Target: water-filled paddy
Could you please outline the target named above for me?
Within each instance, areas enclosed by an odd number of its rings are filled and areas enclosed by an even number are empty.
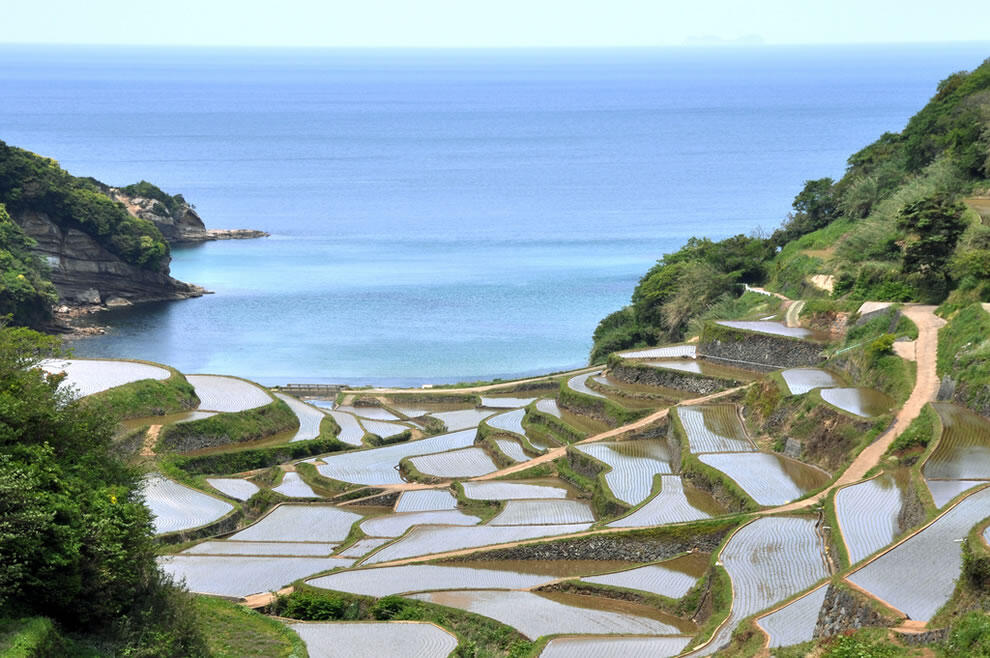
[[[606,398],[606,396],[593,390],[587,386],[587,380],[591,377],[601,374],[600,370],[599,372],[581,374],[571,378],[567,382],[567,387],[574,391],[593,397],[602,398]]]
[[[986,481],[968,480],[932,480],[926,479],[925,481],[931,493],[934,503],[937,508],[943,507],[958,495],[972,488],[986,483]]]
[[[317,466],[318,471],[326,477],[347,482],[370,485],[399,484],[403,481],[397,470],[398,464],[403,458],[452,450],[472,446],[476,435],[474,429],[440,435],[420,440],[347,453],[331,455],[323,458],[325,464]]]
[[[155,534],[160,534],[193,528],[207,524],[220,518],[234,509],[231,504],[176,482],[157,474],[150,474],[141,481],[141,493],[152,514]]]
[[[362,557],[368,553],[391,540],[390,538],[384,538],[372,537],[359,540],[338,554],[340,557],[351,558],[358,558]]]
[[[468,526],[475,525],[482,520],[477,517],[465,514],[458,510],[441,510],[437,511],[426,511],[392,514],[372,518],[365,521],[360,524],[361,529],[366,535],[374,537],[398,537],[414,526],[427,524]]]
[[[199,409],[221,412],[238,412],[270,404],[273,400],[270,394],[263,389],[252,383],[232,377],[209,375],[189,375],[185,378],[193,385],[197,396],[201,400]]]
[[[305,498],[316,498],[321,497],[313,491],[311,487],[302,480],[298,473],[294,472],[288,472],[284,474],[281,484],[276,487],[272,490],[288,497]]]
[[[784,647],[811,641],[828,588],[823,586],[764,617],[758,618],[757,622],[769,635],[769,648]]]
[[[376,435],[383,438],[391,437],[410,429],[407,425],[384,421],[365,419],[360,419],[360,423],[368,433]]]
[[[781,371],[781,375],[791,394],[796,395],[804,394],[816,388],[825,388],[837,386],[841,383],[833,374],[825,370],[817,368],[792,368]]]
[[[470,447],[455,450],[410,458],[410,463],[420,472],[426,475],[447,478],[474,477],[487,474],[498,470],[491,458],[483,449],[475,447]]]
[[[545,576],[547,581],[560,578],[577,578],[589,575],[599,574],[621,570],[636,565],[627,561],[619,560],[571,560],[567,559],[551,560],[494,560],[484,559],[470,560],[449,563],[459,566],[512,572]]]
[[[591,637],[560,637],[552,639],[540,654],[540,658],[599,658],[610,655],[622,656],[624,658],[668,658],[678,655],[691,640],[690,636],[619,637]]]
[[[612,467],[605,475],[606,483],[617,498],[634,505],[649,497],[652,490],[654,477],[658,474],[671,474],[670,453],[665,441],[646,440],[601,442],[585,444],[576,448],[582,452]]]
[[[608,524],[611,527],[641,527],[698,520],[725,512],[709,494],[690,488],[691,496],[687,495],[684,482],[680,476],[664,474],[661,478],[661,489],[658,494],[632,513]]]
[[[890,412],[895,404],[893,399],[886,395],[873,389],[863,388],[825,388],[819,392],[824,401],[838,408],[861,417],[868,418],[879,416]]]
[[[522,421],[525,415],[525,409],[517,409],[507,412],[498,414],[487,419],[486,424],[493,428],[525,436],[526,432],[522,425]]]
[[[964,408],[949,403],[933,403],[942,422],[943,430],[937,446],[923,466],[923,472],[926,478],[939,479],[990,479],[990,422],[977,414]]]
[[[448,489],[428,489],[402,492],[394,508],[396,513],[408,512],[450,510],[456,509],[457,501]]]
[[[236,478],[206,478],[208,484],[229,497],[242,501],[246,501],[259,491],[259,487],[248,480]]]
[[[219,555],[264,556],[326,557],[330,555],[336,546],[336,544],[312,542],[273,542],[231,541],[205,541],[198,544],[181,552],[182,555]]]
[[[362,419],[385,421],[396,421],[400,419],[397,416],[383,408],[375,406],[363,406],[337,405],[335,410],[352,414]]]
[[[835,496],[835,510],[841,533],[847,547],[851,564],[855,564],[869,555],[890,544],[901,531],[898,521],[911,475],[904,469],[896,474],[886,473],[866,481],[840,489]]]
[[[520,443],[514,440],[508,439],[495,439],[495,443],[500,451],[505,455],[516,462],[523,462],[528,460],[529,458],[525,453]]]
[[[984,489],[968,496],[926,528],[852,574],[847,579],[884,600],[916,620],[928,621],[951,596],[962,567],[961,546],[960,542],[975,525],[990,514],[990,489]]]
[[[537,399],[534,397],[523,398],[519,397],[505,396],[501,397],[497,396],[481,396],[480,400],[483,407],[496,408],[516,408],[525,407]]]
[[[477,500],[498,500],[548,498],[554,499],[567,498],[570,492],[562,483],[558,485],[539,484],[524,482],[487,481],[483,482],[462,482],[465,494],[469,498]]]
[[[828,335],[824,334],[800,327],[789,327],[785,324],[781,322],[771,321],[723,321],[717,321],[717,324],[736,329],[782,336],[805,339],[827,340]]]
[[[339,567],[349,567],[353,561],[348,559],[305,557],[269,557],[190,555],[159,556],[158,563],[164,571],[179,580],[185,580],[188,589],[193,592],[224,596],[241,597],[262,592],[275,591],[297,579],[313,574]]]
[[[49,359],[40,362],[40,367],[47,372],[52,373],[64,372],[66,376],[59,388],[73,388],[80,398],[126,384],[145,379],[165,380],[172,375],[168,369],[146,364],[125,361],[76,359]]]
[[[755,451],[755,447],[749,440],[736,406],[731,404],[718,404],[681,407],[675,408],[688,439],[689,449],[693,453]]]
[[[309,584],[319,588],[377,597],[419,591],[479,588],[490,589],[525,589],[538,586],[552,580],[552,576],[527,572],[524,568],[517,570],[497,570],[457,565],[453,566],[415,564],[391,567],[365,568],[332,574],[309,580]]]
[[[483,409],[472,409],[474,408],[437,412],[430,414],[434,417],[442,421],[450,432],[468,429],[475,428],[484,420],[494,414],[495,410]]]
[[[362,446],[362,439],[365,434],[365,430],[361,426],[355,416],[347,413],[336,411],[329,411],[328,413],[334,420],[340,428],[337,438],[341,441],[351,445],[358,446]]]
[[[536,405],[536,409],[541,412],[561,419],[561,412],[557,404],[555,399],[542,399],[537,401]]]
[[[682,598],[697,582],[707,569],[709,562],[709,554],[698,553],[683,556],[658,564],[645,566],[618,572],[581,578],[586,582],[645,591],[674,599]]]
[[[617,353],[621,356],[628,359],[648,359],[646,358],[659,359],[694,358],[696,355],[696,345],[692,344],[686,344],[684,345],[673,345],[624,351]]]
[[[281,504],[254,524],[232,535],[231,540],[252,541],[325,542],[338,543],[346,538],[354,522],[360,520],[362,516],[328,505],[313,505]]]
[[[425,622],[338,622],[330,623],[312,622],[288,624],[305,643],[310,658],[335,658],[344,655],[350,658],[377,658],[400,655],[404,658],[445,658],[456,648],[458,641],[456,637],[441,627]]]
[[[320,426],[325,416],[322,411],[291,396],[280,393],[273,394],[286,403],[296,415],[301,425],[291,440],[292,441],[300,441],[313,439],[319,436],[320,432]]]
[[[503,511],[489,521],[489,525],[495,526],[504,525],[532,525],[590,523],[595,521],[594,516],[588,504],[584,502],[573,500],[544,499],[542,500],[511,500],[506,503]]]
[[[730,477],[741,487],[759,504],[764,506],[781,505],[801,497],[806,493],[824,485],[829,477],[826,473],[805,464],[776,454],[760,453],[711,453],[699,455],[700,461],[721,471]]]
[[[550,634],[567,633],[609,634],[616,633],[666,635],[679,634],[684,622],[670,616],[665,622],[644,615],[651,610],[642,605],[634,608],[645,616],[624,612],[615,612],[611,610],[634,607],[615,600],[601,600],[600,605],[608,606],[610,611],[587,607],[589,597],[574,595],[543,595],[529,592],[468,590],[421,593],[411,596],[417,599],[466,610],[495,619],[513,627],[531,639]],[[653,617],[662,616],[653,611]]]

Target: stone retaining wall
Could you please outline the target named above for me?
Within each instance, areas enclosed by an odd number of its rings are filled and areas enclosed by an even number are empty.
[[[701,396],[713,394],[722,390],[740,385],[739,381],[708,376],[660,368],[637,363],[622,359],[613,359],[609,365],[609,375],[617,380],[627,383],[661,387],[694,393]]]
[[[751,369],[756,368],[770,370],[795,367],[815,366],[822,361],[824,346],[818,343],[789,337],[758,333],[710,324],[705,328],[698,346],[698,356],[720,361]]]
[[[890,621],[880,614],[867,603],[848,590],[829,585],[813,634],[814,638],[832,637],[850,631],[865,627],[887,627]]]

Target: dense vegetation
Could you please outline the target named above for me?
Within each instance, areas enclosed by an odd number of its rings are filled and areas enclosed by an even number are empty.
[[[0,202],[0,317],[10,315],[12,322],[18,325],[39,327],[48,322],[51,316],[51,308],[57,298],[54,287],[48,279],[46,265],[31,250],[35,243],[10,217],[4,205]]]
[[[150,512],[139,495],[139,474],[111,453],[111,441],[117,420],[100,405],[81,404],[58,387],[61,375],[47,375],[36,366],[40,359],[58,354],[57,341],[24,328],[0,328],[0,620],[44,616],[71,637],[82,636],[84,645],[96,645],[102,654],[119,652],[134,656],[202,655],[206,652],[189,597],[157,569]],[[66,650],[66,654],[81,653],[81,649]]]
[[[795,298],[831,298],[837,301],[900,301],[947,302],[958,307],[972,301],[990,301],[990,228],[960,202],[968,195],[987,190],[990,180],[990,59],[971,72],[957,72],[939,84],[934,98],[910,120],[902,133],[888,133],[850,157],[845,175],[837,182],[829,178],[808,181],[793,202],[793,213],[770,237],[737,235],[717,242],[696,238],[674,253],[664,255],[636,286],[630,305],[604,318],[595,331],[591,360],[601,363],[612,350],[677,341],[698,330],[697,320],[737,310],[744,284],[761,284]],[[812,284],[811,275],[829,276],[833,291]]]

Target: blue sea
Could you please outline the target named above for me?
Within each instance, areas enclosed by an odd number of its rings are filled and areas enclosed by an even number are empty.
[[[977,66],[990,52],[990,43],[957,45],[623,50],[430,51],[426,50],[255,50],[0,46],[0,140],[58,159],[67,170],[118,186],[145,179],[192,201],[209,227],[265,229],[269,239],[212,243],[173,251],[172,275],[215,291],[200,299],[148,305],[102,314],[97,321],[112,327],[106,336],[72,341],[77,355],[139,358],[167,363],[189,373],[227,373],[271,383],[310,381],[407,385],[523,375],[583,365],[599,318],[626,304],[639,277],[660,257],[696,234],[715,238],[777,227],[806,179],[842,175],[847,157],[886,131],[899,131],[949,73]]]

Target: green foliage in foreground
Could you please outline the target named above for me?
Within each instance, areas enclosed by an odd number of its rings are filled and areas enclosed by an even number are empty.
[[[51,308],[57,298],[55,290],[48,277],[47,267],[42,260],[30,251],[36,242],[23,232],[19,226],[12,221],[4,205],[0,202],[0,318],[10,314],[12,322],[18,325],[39,328],[51,320]]]
[[[434,623],[453,632],[460,642],[453,655],[466,658],[522,657],[530,655],[533,645],[514,629],[489,618],[472,613],[427,602],[391,596],[376,599],[369,597],[322,590],[303,585],[287,596],[280,596],[270,607],[269,612],[280,616],[307,621],[369,620],[422,621]]]
[[[196,621],[207,640],[209,655],[214,658],[305,658],[308,654],[305,645],[299,636],[284,624],[236,603],[210,597],[201,596],[195,598]]]
[[[36,367],[40,359],[59,354],[57,340],[26,329],[0,328],[0,615],[39,615],[51,618],[61,629],[100,638],[100,642],[139,656],[203,655],[204,641],[193,624],[190,602],[157,567],[151,515],[139,493],[139,473],[111,455],[111,442],[117,419],[96,407],[82,404],[58,388],[62,376],[48,375]]]

